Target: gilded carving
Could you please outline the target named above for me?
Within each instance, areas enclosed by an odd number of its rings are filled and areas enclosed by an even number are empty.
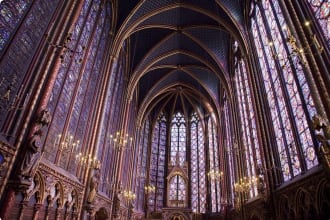
[[[76,210],[74,211],[80,210],[83,193],[83,185],[79,182],[74,179],[64,174],[57,172],[55,169],[45,164],[42,160],[38,167],[38,169],[42,175],[45,179],[45,196],[52,205],[55,201],[59,207],[65,208],[68,210]]]
[[[39,174],[41,173],[37,172],[34,177],[32,183],[28,189],[26,190],[24,194],[25,196],[24,200],[27,201],[29,201],[31,197],[31,196],[35,195],[37,202],[37,203],[41,203],[43,199],[44,191],[44,184],[43,177]]]

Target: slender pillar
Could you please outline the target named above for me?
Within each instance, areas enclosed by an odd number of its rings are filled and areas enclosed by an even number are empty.
[[[305,70],[305,74],[314,102],[318,114],[325,118],[330,118],[330,111],[325,111],[325,109],[330,109],[330,98],[329,93],[330,89],[326,85],[330,85],[330,79],[329,74],[326,74],[328,71],[327,65],[320,54],[322,52],[317,49],[315,54],[311,47],[315,47],[310,39],[314,35],[310,27],[303,27],[302,23],[299,17],[306,21],[311,19],[305,17],[302,11],[301,2],[296,0],[292,1],[279,1],[283,6],[284,11],[284,15],[290,26],[290,29],[295,31],[302,45],[306,52],[303,56],[306,56],[308,63],[301,62]],[[323,70],[321,73],[321,69]]]
[[[41,110],[45,109],[46,102],[49,99],[54,81],[52,80],[52,76],[56,78],[55,74],[50,74],[50,79],[46,79],[49,74],[46,73],[50,72],[51,66],[54,65],[56,70],[56,63],[58,62],[56,58],[55,48],[50,48],[47,54],[46,49],[48,44],[46,37],[42,40],[43,49],[38,50],[39,54],[38,57],[43,56],[43,60],[40,64],[41,68],[35,71],[42,74],[40,81],[33,80],[32,84],[37,86],[32,86],[30,87],[37,88],[34,92],[30,97],[34,97],[33,98],[30,103],[30,109],[27,113],[25,120],[21,128],[22,131],[18,137],[16,143],[17,146],[21,146],[22,142],[30,123],[30,119],[32,118],[34,108],[37,104],[38,100],[41,100],[37,109],[36,115],[40,114]],[[57,39],[61,39],[64,35],[63,28],[70,25],[70,13],[72,13],[77,4],[77,1],[61,1],[57,9],[55,18],[58,22],[51,24],[49,27],[50,32],[54,32],[52,34],[53,38],[58,37]],[[5,220],[6,219],[13,206],[13,202],[15,199],[15,189],[9,186],[9,191],[3,204],[5,204],[1,210],[1,214]],[[31,137],[38,128],[35,124],[28,132],[28,137]],[[7,173],[7,177],[10,174],[13,166],[13,163]],[[17,150],[12,160],[15,161],[17,156],[18,151]],[[17,129],[18,124],[16,122],[14,130]],[[39,98],[40,94],[43,94],[40,99]],[[34,75],[38,75],[38,73],[33,73]],[[36,65],[36,61],[34,61],[34,65]],[[31,67],[29,71],[33,71]],[[58,27],[61,25],[61,28]],[[54,72],[58,71],[51,71]]]

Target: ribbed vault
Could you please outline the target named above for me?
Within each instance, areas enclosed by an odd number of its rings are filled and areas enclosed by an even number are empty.
[[[229,81],[231,46],[235,40],[245,46],[242,28],[243,14],[245,1],[233,0],[218,1],[214,0],[201,1],[197,0],[144,0],[134,4],[130,1],[118,1],[119,12],[117,22],[117,29],[111,53],[117,56],[123,44],[128,45],[129,70],[128,89],[128,98],[138,97],[139,114],[138,115],[140,124],[144,117],[153,111],[159,112],[164,110],[171,112],[178,110],[184,111],[188,114],[193,111],[213,113],[218,119],[222,92],[231,95],[231,90]]]

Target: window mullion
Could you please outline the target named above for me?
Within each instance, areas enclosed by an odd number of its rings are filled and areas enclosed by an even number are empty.
[[[241,86],[242,86],[241,90],[243,94],[242,95],[242,102],[244,102],[246,107],[245,106],[244,113],[246,119],[242,119],[245,121],[246,120],[247,122],[245,130],[245,134],[247,141],[247,145],[244,150],[245,151],[247,152],[246,155],[249,158],[246,158],[247,164],[247,168],[251,171],[247,174],[251,177],[255,175],[256,154],[257,153],[253,150],[252,146],[256,146],[253,140],[251,120],[252,120],[249,116],[248,112],[253,112],[253,109],[250,109],[251,105],[250,107],[248,99],[247,90],[249,89],[248,80],[246,74],[243,69],[242,64],[245,61],[241,61],[238,66],[239,70],[238,73],[240,76]],[[254,190],[252,190],[252,196],[256,196],[254,194]],[[252,162],[251,159],[251,154],[252,156]],[[248,140],[249,138],[250,142]]]
[[[262,48],[261,47],[263,54],[263,59],[267,67],[267,73],[270,83],[271,87],[272,95],[274,98],[275,106],[277,114],[277,117],[280,123],[281,133],[282,134],[280,138],[283,140],[284,144],[284,148],[286,156],[287,161],[289,165],[290,174],[291,178],[293,177],[292,164],[290,156],[288,149],[288,144],[287,137],[286,137],[283,125],[284,125],[281,113],[279,106],[278,99],[274,97],[277,97],[273,79],[269,70],[271,69],[269,62],[267,58],[267,54],[265,50],[266,45],[265,42],[263,42],[259,28],[257,28],[258,36],[260,44],[261,43],[263,43]],[[268,25],[265,22],[265,15],[264,15],[262,10],[259,11],[262,15],[263,20],[262,21],[264,25]],[[265,30],[268,34],[268,32],[265,26]],[[282,170],[284,168],[281,163]]]
[[[290,100],[291,100],[288,90],[286,86],[286,81],[284,78],[284,74],[290,74],[294,76],[295,80],[296,80],[296,69],[293,63],[292,58],[288,49],[288,45],[287,45],[285,37],[283,33],[279,27],[281,27],[281,25],[277,16],[274,16],[278,14],[275,9],[273,4],[271,4],[271,11],[275,19],[279,33],[280,33],[280,37],[279,41],[282,40],[286,54],[285,58],[289,61],[290,65],[291,66],[286,68],[290,68],[291,72],[290,71],[286,72],[284,72],[284,68],[281,67],[280,60],[276,59],[274,59],[277,64],[278,70],[280,74],[277,75],[281,78],[281,82],[284,92],[285,90],[285,96],[286,104],[290,119],[290,122],[293,129],[293,131],[292,131],[296,147],[294,148],[298,151],[297,153],[301,166],[300,168],[303,170],[307,170],[306,165],[304,158],[303,160],[303,153],[301,148],[302,144],[300,140],[299,135],[298,129],[296,123],[295,124],[296,119],[293,113],[293,111]],[[304,102],[304,98],[299,91],[300,91],[300,89],[299,82],[296,82],[296,85],[300,99],[301,104],[302,106],[306,106]],[[275,56],[277,54],[278,54],[275,48],[273,48]],[[295,155],[290,154],[290,158]],[[287,61],[283,61],[281,62],[285,62]]]

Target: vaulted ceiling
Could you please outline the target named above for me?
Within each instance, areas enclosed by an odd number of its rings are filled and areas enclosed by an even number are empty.
[[[165,110],[169,113],[179,109],[188,113],[192,110],[214,112],[218,115],[223,92],[230,94],[231,87],[228,80],[230,71],[233,41],[238,41],[240,45],[245,45],[244,34],[244,17],[246,0],[136,0],[119,0],[116,5],[118,9],[115,39],[113,49],[113,54],[117,54],[124,42],[129,46],[129,90],[127,94],[131,97],[138,95],[139,116],[142,117],[151,112],[159,112]]]

